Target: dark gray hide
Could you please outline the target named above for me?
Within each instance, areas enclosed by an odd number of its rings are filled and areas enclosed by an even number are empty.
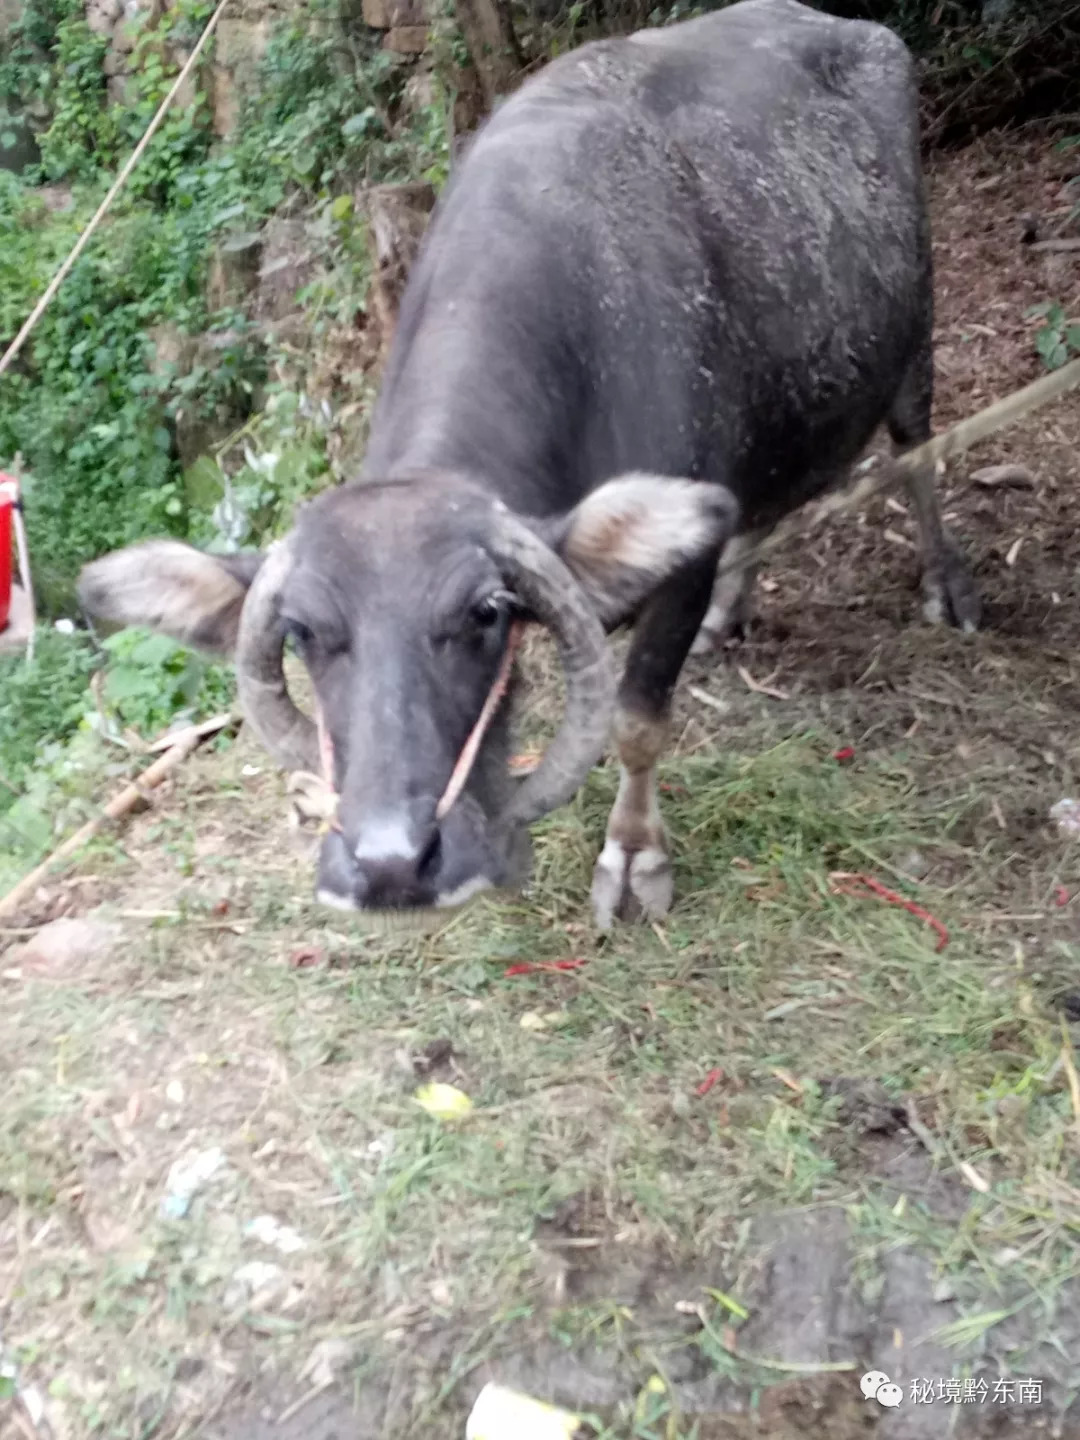
[[[514,879],[520,830],[497,821],[507,792],[505,713],[494,728],[463,798],[437,826],[435,805],[494,678],[514,606],[557,624],[526,597],[492,536],[501,503],[545,542],[548,598],[563,589],[607,626],[637,618],[615,729],[623,779],[592,892],[603,924],[631,893],[653,915],[670,903],[670,871],[652,776],[671,692],[708,607],[718,552],[739,522],[747,532],[767,525],[839,476],[884,419],[900,443],[921,439],[929,424],[931,296],[929,238],[920,177],[913,64],[900,39],[877,25],[836,20],[788,0],[747,0],[697,21],[587,46],[554,62],[501,106],[472,143],[438,205],[407,288],[375,415],[361,482],[313,502],[277,563],[284,579],[253,586],[244,626],[265,613],[271,642],[254,655],[241,632],[240,676],[280,700],[278,652],[285,627],[299,637],[333,740],[343,828],[324,844],[319,893],[336,904],[405,906],[451,902],[485,883]],[[193,584],[221,614],[236,614],[235,594],[201,571]],[[95,595],[137,588],[109,559],[92,568]],[[277,734],[311,738],[280,705]],[[923,495],[929,531],[944,546],[931,490]],[[585,626],[574,654],[596,669]],[[137,604],[97,605],[130,621]],[[563,770],[561,798],[584,771]],[[575,724],[590,713],[583,689]]]
[[[859,453],[929,345],[931,290],[928,233],[919,168],[915,85],[909,53],[894,33],[876,25],[832,19],[789,0],[747,0],[701,20],[589,45],[556,61],[501,106],[474,142],[439,205],[409,284],[374,420],[364,473],[376,477],[441,467],[473,474],[520,511],[559,514],[599,483],[628,469],[707,478],[734,490],[749,525],[798,503]]]

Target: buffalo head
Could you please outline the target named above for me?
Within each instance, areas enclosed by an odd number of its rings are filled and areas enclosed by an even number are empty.
[[[266,748],[286,769],[326,770],[339,796],[337,825],[322,843],[317,889],[321,900],[347,908],[405,908],[456,904],[482,888],[520,883],[528,866],[528,825],[572,796],[604,749],[616,694],[604,630],[630,617],[662,580],[717,546],[732,529],[734,500],[722,486],[653,476],[627,475],[600,486],[567,515],[525,519],[464,477],[440,475],[341,486],[302,506],[294,529],[264,555],[212,556],[175,541],[145,541],[85,566],[79,593],[86,611],[113,623],[146,625],[197,647],[235,656],[240,698],[247,719]],[[562,725],[537,770],[521,781],[510,778],[507,706],[500,703],[458,795],[447,808],[447,786],[505,663],[512,625],[527,621],[544,624],[557,641],[567,687]],[[311,675],[318,719],[305,716],[288,693],[282,655],[290,638]]]

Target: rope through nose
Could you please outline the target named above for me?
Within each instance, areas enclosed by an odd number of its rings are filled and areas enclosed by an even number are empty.
[[[524,622],[515,619],[510,626],[506,647],[496,677],[479,716],[459,756],[445,790],[436,807],[435,818],[440,823],[459,797],[473,768],[480,746],[508,686],[516,652],[524,631]]]
[[[461,751],[447,785],[436,807],[435,820],[440,823],[456,802],[469,778],[485,735],[508,686],[516,653],[524,631],[524,623],[516,620],[511,625],[506,646],[497,674],[480,713]],[[335,785],[333,744],[321,707],[316,699],[315,716],[323,783],[336,804],[341,800]],[[341,833],[342,827],[336,814],[329,821],[331,828]]]

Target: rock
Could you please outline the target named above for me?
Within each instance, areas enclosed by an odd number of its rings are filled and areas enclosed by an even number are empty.
[[[230,237],[216,246],[210,260],[207,284],[207,304],[211,311],[242,306],[258,288],[263,245],[262,235],[252,232],[245,232]]]
[[[252,82],[269,43],[274,17],[255,19],[225,15],[219,24],[216,34],[215,58],[208,89],[215,135],[226,138],[234,132],[239,117],[243,95]]]
[[[21,970],[24,974],[50,978],[61,978],[68,975],[86,961],[105,953],[121,939],[123,932],[120,926],[91,918],[79,919],[64,917],[47,924],[28,942],[9,948],[4,957],[6,968]]]
[[[394,28],[388,31],[383,40],[383,48],[402,55],[417,55],[423,53],[427,46],[428,30],[427,25],[411,25]]]
[[[121,0],[86,0],[85,17],[88,28],[97,35],[110,36],[123,11]]]
[[[363,22],[372,28],[388,30],[405,27],[427,27],[428,17],[422,0],[363,0]]]
[[[341,1337],[330,1337],[319,1342],[312,1351],[299,1376],[316,1389],[328,1388],[343,1376],[360,1357],[362,1350],[358,1341]]]
[[[251,1261],[238,1268],[233,1274],[224,1296],[224,1305],[227,1310],[232,1310],[251,1302],[256,1309],[265,1307],[287,1290],[290,1281],[281,1267],[269,1262]]]
[[[150,328],[146,333],[152,347],[150,366],[152,374],[160,376],[170,371],[177,375],[185,375],[191,371],[198,348],[197,339],[180,331],[174,326],[166,324]]]
[[[370,222],[374,266],[371,283],[370,306],[378,326],[382,357],[384,360],[392,337],[405,284],[425,231],[436,199],[434,187],[424,181],[372,187],[363,198]]]
[[[403,88],[402,97],[402,109],[406,115],[416,115],[430,109],[436,102],[435,78],[431,71],[423,69],[410,77]]]
[[[164,1195],[160,1203],[159,1212],[163,1218],[180,1219],[187,1215],[194,1195],[209,1182],[225,1163],[225,1155],[219,1146],[199,1152],[189,1152],[179,1157],[171,1167],[166,1182]]]
[[[293,1254],[307,1248],[308,1242],[292,1227],[284,1225],[271,1215],[260,1215],[246,1225],[244,1231],[245,1235],[280,1251],[284,1254]]]
[[[258,318],[265,322],[281,321],[297,311],[297,293],[315,277],[315,259],[304,221],[299,219],[276,218],[271,220],[264,231],[258,272],[255,308]]]

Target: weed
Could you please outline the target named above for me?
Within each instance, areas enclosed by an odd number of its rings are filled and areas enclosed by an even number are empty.
[[[1040,317],[1044,322],[1035,333],[1035,346],[1047,370],[1060,369],[1072,356],[1080,355],[1080,322],[1074,322],[1067,319],[1063,306],[1057,301],[1047,301],[1030,308],[1026,313],[1029,318]]]
[[[77,727],[86,709],[86,686],[95,663],[93,648],[83,637],[63,635],[43,626],[37,637],[33,662],[27,663],[21,652],[0,656],[0,812],[9,808],[40,755],[41,748],[69,737]]]

